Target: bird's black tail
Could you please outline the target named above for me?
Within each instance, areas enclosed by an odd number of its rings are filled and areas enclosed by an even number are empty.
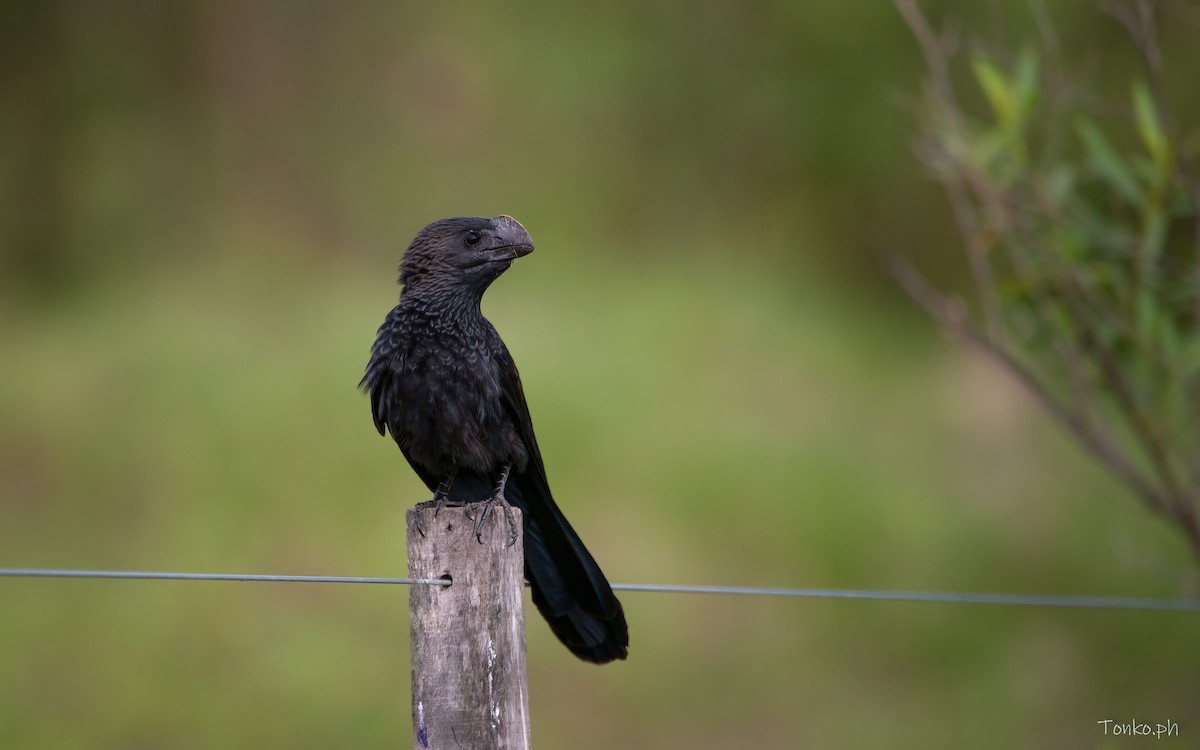
[[[521,508],[526,517],[524,546],[526,575],[530,582],[533,601],[556,635],[576,656],[591,662],[602,663],[627,658],[628,630],[622,607],[598,565],[561,512],[535,470],[518,478],[510,502]]]
[[[509,477],[506,487],[505,498],[523,512],[525,572],[531,586],[532,600],[561,642],[580,659],[599,664],[626,658],[629,638],[623,609],[598,565],[555,503],[545,479],[532,465],[527,472]],[[459,473],[451,496],[458,495],[473,478]],[[485,480],[479,489],[490,486]]]

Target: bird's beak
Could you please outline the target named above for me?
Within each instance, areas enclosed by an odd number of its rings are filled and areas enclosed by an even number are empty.
[[[534,250],[533,241],[527,230],[515,219],[507,215],[501,215],[491,219],[496,232],[496,237],[493,241],[493,246],[486,250],[491,260],[514,260],[529,254]]]

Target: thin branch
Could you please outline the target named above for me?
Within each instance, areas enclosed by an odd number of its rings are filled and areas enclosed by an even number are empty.
[[[893,274],[907,294],[933,317],[955,338],[966,341],[984,353],[1025,386],[1027,390],[1099,460],[1106,465],[1154,511],[1169,517],[1174,517],[1167,500],[1126,454],[1104,434],[1094,429],[1090,422],[1059,400],[1041,380],[1008,351],[990,339],[972,325],[962,305],[940,293],[904,259],[895,254],[889,254],[889,265]]]
[[[1110,390],[1116,397],[1117,404],[1133,431],[1145,448],[1146,452],[1160,479],[1166,493],[1173,503],[1181,502],[1180,486],[1170,465],[1167,450],[1129,383],[1110,349],[1087,333],[1084,338],[1084,344],[1090,346]]]
[[[983,240],[962,178],[947,175],[942,181],[960,237],[964,243],[970,271],[979,294],[986,328],[991,336],[999,338],[1003,335],[994,274],[989,257],[990,249]],[[915,0],[894,0],[895,6],[917,40],[929,71],[929,90],[940,113],[955,132],[962,132],[964,128],[950,79],[945,44],[934,32]]]
[[[936,98],[940,101],[952,103],[954,99],[952,87],[945,62],[946,57],[942,42],[934,32],[914,0],[894,0],[894,4],[916,39],[924,57],[931,76],[931,87]]]
[[[960,237],[965,246],[970,269],[980,295],[986,329],[993,338],[1001,338],[1003,330],[1000,317],[1000,305],[996,291],[997,286],[989,258],[990,250],[979,227],[979,223],[961,179],[947,178],[942,181]]]

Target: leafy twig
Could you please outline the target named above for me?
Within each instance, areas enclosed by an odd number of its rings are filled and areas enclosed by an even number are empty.
[[[985,354],[1023,385],[1050,414],[1080,440],[1095,457],[1108,466],[1140,497],[1156,512],[1168,514],[1168,502],[1110,436],[1097,429],[1077,411],[1064,404],[1018,358],[973,326],[963,305],[939,292],[903,258],[895,254],[888,254],[890,270],[908,296],[939,322],[946,331],[956,339],[967,342]]]
[[[1154,4],[1149,0],[1102,0],[1104,9],[1125,27],[1141,56],[1146,82],[1133,84],[1133,112],[1146,153],[1125,154],[1110,144],[1101,126],[1074,113],[1067,129],[1061,116],[1070,112],[1039,96],[1037,57],[1023,51],[1012,73],[980,56],[972,58],[973,72],[995,116],[991,124],[969,119],[957,100],[950,72],[951,52],[912,0],[893,0],[916,39],[929,70],[923,155],[944,187],[981,302],[984,329],[977,328],[967,306],[936,291],[914,268],[892,255],[892,271],[905,291],[957,338],[973,345],[1025,386],[1047,410],[1151,510],[1171,520],[1183,533],[1200,561],[1200,427],[1180,418],[1181,405],[1200,403],[1200,368],[1190,360],[1200,349],[1200,176],[1173,118],[1165,92],[1163,55],[1158,43]],[[1166,255],[1172,191],[1185,187],[1194,223],[1191,254],[1195,268],[1183,276],[1164,267]],[[1040,36],[1056,60],[1061,53],[1057,36],[1039,0],[1030,0]],[[1058,147],[1062,135],[1078,135],[1085,156]],[[1102,190],[1080,189],[1079,179],[1090,180]],[[1030,136],[1037,125],[1047,128],[1041,140]]]
[[[980,297],[986,328],[991,335],[998,336],[1002,330],[995,278],[989,258],[989,248],[977,230],[977,222],[962,180],[947,175],[943,180],[954,219],[960,235],[964,239],[969,266]],[[937,36],[913,0],[895,0],[895,5],[916,38],[931,74],[930,88],[932,96],[939,106],[940,114],[951,120],[954,127],[958,127],[959,110],[950,79],[945,42]]]

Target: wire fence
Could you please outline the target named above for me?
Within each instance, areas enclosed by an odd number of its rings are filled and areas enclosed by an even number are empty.
[[[751,596],[844,599],[958,604],[982,604],[1016,606],[1173,612],[1200,612],[1200,599],[1125,597],[924,591],[905,591],[682,585],[660,584],[616,584],[611,585],[615,591]],[[25,578],[125,579],[316,583],[415,585],[452,586],[448,579],[240,574],[19,568],[0,568],[0,577]]]

